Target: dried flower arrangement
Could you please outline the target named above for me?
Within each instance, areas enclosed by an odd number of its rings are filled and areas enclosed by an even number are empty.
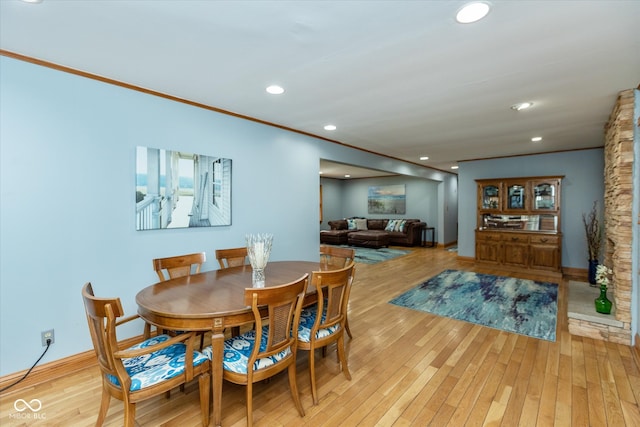
[[[583,214],[582,217],[585,228],[589,260],[598,260],[600,253],[602,241],[602,231],[598,217],[597,210],[597,201],[594,201],[593,206],[588,215]]]

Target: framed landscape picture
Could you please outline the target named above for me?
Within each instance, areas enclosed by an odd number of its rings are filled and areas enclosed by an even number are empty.
[[[224,226],[231,224],[231,159],[172,150],[144,147],[136,147],[136,230],[197,227]]]
[[[406,203],[405,184],[399,184],[397,185],[370,186],[368,190],[368,214],[406,214]]]

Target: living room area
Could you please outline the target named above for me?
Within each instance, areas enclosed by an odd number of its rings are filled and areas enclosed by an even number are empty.
[[[444,183],[434,180],[402,175],[390,175],[386,176],[351,179],[320,177],[321,206],[320,243],[324,244],[347,245],[361,247],[379,248],[393,246],[419,247],[426,239],[433,240],[434,245],[448,246],[455,245],[457,238],[456,230],[451,230],[447,233],[439,232],[437,225],[441,216],[438,200],[438,187]],[[398,191],[392,198],[401,200],[400,209],[397,204],[387,209],[378,202],[374,207],[372,191]],[[425,232],[428,226],[432,234],[427,237]]]

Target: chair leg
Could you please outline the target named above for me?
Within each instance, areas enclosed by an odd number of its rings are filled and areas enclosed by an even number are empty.
[[[124,404],[124,426],[127,427],[135,427],[135,413],[136,411],[135,404],[125,401]]]
[[[102,393],[101,404],[99,411],[98,418],[96,422],[96,427],[102,426],[108,410],[109,409],[110,399],[111,396],[103,384],[103,389]]]
[[[348,317],[345,316],[345,329],[350,339],[353,339],[352,333],[351,333],[348,320]]]
[[[337,347],[338,357],[341,365],[341,369],[347,379],[351,381],[351,376],[348,367],[344,342],[344,335],[341,335],[337,341]]]
[[[209,411],[210,389],[211,389],[210,384],[211,379],[209,373],[204,373],[199,376],[199,385],[200,401],[202,421],[204,427],[209,426]]]
[[[288,374],[290,390],[295,404],[301,417],[304,417],[305,415],[304,409],[301,403],[297,386],[296,373],[296,369],[295,358],[293,362],[288,366]]]
[[[253,426],[252,393],[252,388],[253,384],[250,380],[247,384],[246,389],[246,397],[247,419],[247,427],[251,427]]]
[[[309,352],[309,366],[310,378],[312,397],[314,405],[318,405],[319,402],[317,394],[315,375],[315,359],[314,355],[316,350],[312,347]]]

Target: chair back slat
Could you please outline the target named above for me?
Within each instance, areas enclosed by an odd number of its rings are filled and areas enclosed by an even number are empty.
[[[246,247],[238,247],[240,248],[220,249],[216,250],[215,253],[216,259],[217,259],[221,269],[237,266],[241,266],[247,264],[247,255],[248,255]]]
[[[204,252],[161,258],[153,259],[153,266],[160,280],[163,281],[171,279],[199,273],[202,265],[206,262],[206,253]],[[164,274],[166,270],[167,275]]]
[[[335,269],[340,269],[344,268],[355,259],[355,250],[350,248],[336,247],[337,246],[320,245],[320,262],[325,266]]]

